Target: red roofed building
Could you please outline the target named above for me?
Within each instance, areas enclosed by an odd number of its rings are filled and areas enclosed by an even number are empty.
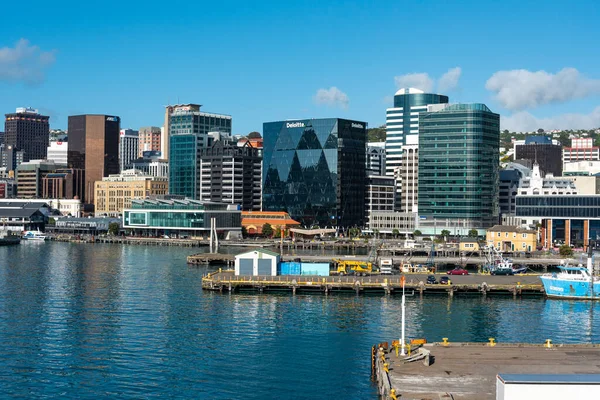
[[[300,225],[300,222],[293,220],[287,212],[250,211],[242,211],[242,227],[244,227],[249,235],[254,235],[261,234],[263,225],[267,223],[271,225],[275,229],[279,228],[283,230]]]

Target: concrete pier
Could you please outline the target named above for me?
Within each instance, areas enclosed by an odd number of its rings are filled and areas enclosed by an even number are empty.
[[[202,285],[203,289],[211,291],[221,291],[223,287],[231,288],[232,292],[241,291],[305,293],[326,294],[345,293],[390,295],[401,292],[401,275],[345,276],[295,276],[291,275],[279,276],[235,276],[232,271],[218,271],[207,275],[203,278]],[[508,276],[473,275],[459,276],[451,276],[452,285],[432,284],[425,284],[428,274],[406,274],[406,291],[422,294],[440,294],[451,296],[462,294],[523,296],[527,295],[538,296],[544,296],[543,287],[538,275]],[[438,279],[443,274],[437,274]]]
[[[496,398],[496,374],[600,374],[600,345],[585,344],[579,345],[515,344],[489,343],[442,343],[426,344],[422,347],[429,356],[429,362],[422,357],[412,362],[405,362],[406,357],[397,356],[394,348],[390,347],[386,350],[382,351],[375,345],[372,356],[373,373],[378,385],[382,399],[391,399],[395,396],[400,399],[438,399],[491,400]],[[413,346],[411,356],[419,353]]]

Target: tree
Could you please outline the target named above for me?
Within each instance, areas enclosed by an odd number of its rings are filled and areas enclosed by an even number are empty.
[[[468,235],[469,237],[473,237],[475,238],[479,236],[478,233],[479,232],[475,229],[471,229],[470,231],[469,229]]]
[[[248,234],[247,229],[245,226],[242,226],[241,230],[242,238],[247,238]]]
[[[280,227],[278,225],[274,230],[274,235],[272,235],[276,238],[281,238],[281,236],[282,232]]]
[[[271,237],[272,236],[274,232],[272,227],[269,223],[265,223],[262,228],[262,234],[267,237]]]
[[[48,220],[48,224],[51,225],[55,225],[55,218],[51,217],[49,217]]]
[[[569,245],[565,244],[563,244],[559,249],[559,254],[563,257],[570,257],[573,255],[573,251],[571,247]]]
[[[115,222],[111,222],[110,224],[109,222],[108,231],[109,235],[113,235],[114,236],[118,235],[120,230],[120,226],[119,224]]]
[[[399,234],[400,233],[398,229],[393,229],[392,232],[392,236],[393,234],[394,238],[398,238],[397,237]]]
[[[414,237],[419,236],[423,235],[421,234],[423,233],[419,230],[415,230],[413,233],[413,235]]]
[[[444,229],[443,231],[442,229],[440,236],[442,237],[446,237],[450,236],[450,231],[446,229]]]
[[[348,232],[349,232],[350,237],[355,237],[359,236],[360,232],[360,230],[358,228],[354,227],[352,228],[350,228]]]

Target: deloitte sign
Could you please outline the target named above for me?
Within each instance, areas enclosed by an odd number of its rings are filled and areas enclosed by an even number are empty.
[[[286,128],[304,128],[305,126],[306,125],[302,122],[289,122],[287,123],[286,124]]]
[[[364,125],[359,123],[354,123],[354,121],[351,125],[352,128],[355,128],[364,129]]]

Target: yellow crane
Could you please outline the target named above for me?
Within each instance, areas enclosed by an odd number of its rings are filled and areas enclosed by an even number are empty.
[[[374,274],[373,265],[371,262],[351,260],[332,259],[336,265],[336,269],[331,274],[337,274],[341,276],[346,275],[354,274],[360,276],[364,276]]]

